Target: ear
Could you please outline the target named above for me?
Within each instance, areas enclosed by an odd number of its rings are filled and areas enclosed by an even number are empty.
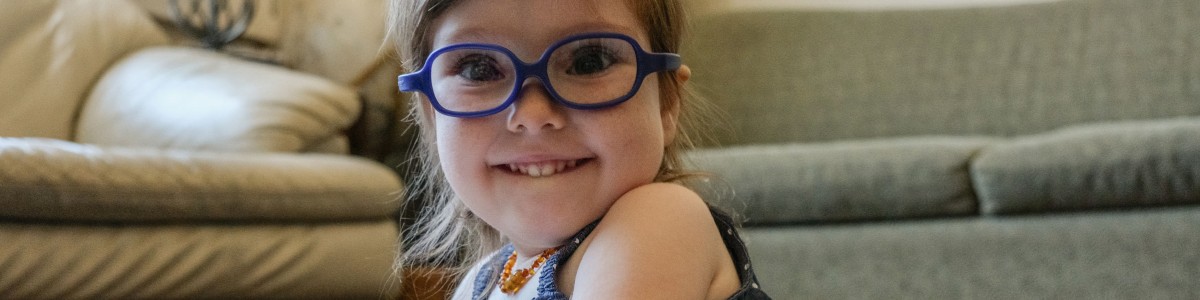
[[[691,70],[690,69],[687,65],[682,65],[675,71],[676,75],[679,79],[681,84],[685,84],[690,78],[692,74]]]
[[[669,101],[669,106],[661,108],[662,114],[662,119],[664,134],[664,145],[670,145],[678,134],[678,117],[680,113],[682,105],[682,90],[691,76],[690,67],[683,65],[674,72],[679,83],[679,87],[676,89],[676,93],[669,97],[675,97],[674,101]]]

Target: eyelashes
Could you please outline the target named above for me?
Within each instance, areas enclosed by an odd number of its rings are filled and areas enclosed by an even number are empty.
[[[451,73],[469,82],[485,82],[502,80],[507,77],[506,73],[511,72],[506,70],[496,58],[491,55],[480,53],[466,53],[456,60],[452,67],[448,69]]]
[[[573,45],[565,45],[555,50],[552,55],[549,70],[564,75],[580,77],[596,76],[602,74],[616,64],[632,63],[637,58],[627,57],[632,55],[629,50],[601,41],[583,41]],[[514,62],[505,54],[489,50],[471,50],[451,54],[441,59],[443,66],[443,76],[455,76],[464,81],[481,83],[499,81],[509,77],[514,72],[513,67]]]
[[[572,75],[592,75],[602,73],[614,64],[620,62],[619,56],[615,54],[615,50],[599,45],[590,45],[577,48],[568,56],[565,68],[565,74]]]

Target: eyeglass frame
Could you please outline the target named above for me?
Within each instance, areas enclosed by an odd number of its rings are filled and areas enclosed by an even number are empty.
[[[677,70],[682,66],[681,57],[675,53],[645,51],[636,40],[625,34],[606,32],[597,32],[569,36],[549,46],[537,61],[528,63],[516,56],[510,49],[494,44],[472,43],[454,44],[437,49],[429,55],[421,69],[415,72],[397,76],[398,89],[402,92],[421,92],[427,97],[436,111],[445,115],[460,118],[472,118],[488,116],[501,112],[515,103],[524,81],[530,77],[537,78],[554,101],[566,107],[578,110],[594,110],[612,107],[627,101],[637,93],[646,76],[659,72]],[[565,45],[578,40],[608,38],[624,40],[634,48],[637,67],[633,85],[628,93],[612,100],[591,104],[575,103],[562,98],[554,88],[549,76],[549,60],[554,51]],[[458,112],[447,109],[439,103],[432,87],[432,65],[435,59],[443,53],[461,49],[474,49],[495,51],[505,54],[513,63],[514,75],[517,79],[507,99],[495,108],[474,112]]]

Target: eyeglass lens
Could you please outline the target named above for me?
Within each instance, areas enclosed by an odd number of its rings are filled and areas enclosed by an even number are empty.
[[[636,53],[632,45],[625,40],[612,38],[590,38],[570,42],[553,49],[547,61],[548,88],[557,93],[562,100],[578,104],[594,104],[612,101],[631,92],[636,81],[638,70]],[[517,78],[516,67],[517,62],[503,52],[484,48],[461,48],[441,53],[432,60],[431,85],[438,102],[446,109],[457,112],[468,113],[490,110],[501,106],[519,87],[524,78]]]

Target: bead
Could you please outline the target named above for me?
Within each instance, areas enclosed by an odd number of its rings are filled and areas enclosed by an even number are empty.
[[[538,268],[547,260],[549,256],[556,252],[558,247],[545,250],[541,253],[530,267],[525,269],[512,270],[516,262],[517,254],[515,250],[513,251],[505,265],[499,281],[501,292],[511,295],[516,294],[528,281],[536,272]]]

